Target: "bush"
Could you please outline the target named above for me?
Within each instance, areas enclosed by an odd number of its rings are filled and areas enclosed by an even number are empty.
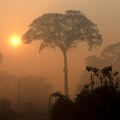
[[[51,108],[51,120],[113,120],[120,119],[120,92],[118,89],[119,83],[118,72],[114,72],[113,73],[111,65],[102,69],[100,69],[92,67],[87,67],[87,69],[90,73],[91,80],[90,84],[86,85],[85,86],[76,97],[73,101],[69,99],[70,98],[59,93],[55,93],[51,95],[57,98]],[[97,82],[100,81],[98,86],[95,86],[96,81]],[[96,78],[96,79],[93,78],[97,77]]]

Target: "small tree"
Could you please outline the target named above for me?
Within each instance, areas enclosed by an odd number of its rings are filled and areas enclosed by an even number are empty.
[[[102,41],[101,35],[100,35],[96,24],[95,24],[85,16],[82,12],[73,10],[67,10],[65,14],[53,13],[51,13],[45,14],[40,17],[39,17],[32,22],[29,26],[30,27],[28,31],[23,35],[23,42],[26,43],[30,43],[34,40],[43,40],[40,47],[40,52],[43,48],[48,47],[53,47],[51,48],[58,47],[62,51],[64,59],[64,81],[65,91],[65,95],[68,95],[68,74],[67,55],[67,51],[71,48],[75,47],[76,43],[76,42],[85,41],[88,43],[90,49],[94,46],[100,45]]]
[[[72,112],[73,108],[73,103],[70,99],[69,97],[64,95],[59,92],[56,92],[52,94],[51,94],[50,99],[49,103],[50,101],[50,105],[49,108],[50,106],[50,111],[51,115],[50,120],[67,120],[65,119],[69,120],[72,116],[73,110]],[[54,104],[51,105],[51,102],[52,98],[57,98],[54,100]]]

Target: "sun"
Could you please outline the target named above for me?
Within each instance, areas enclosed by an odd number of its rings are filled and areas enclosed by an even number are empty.
[[[12,38],[11,36],[10,44],[15,47],[19,46],[21,43],[21,38],[18,36],[13,36]]]

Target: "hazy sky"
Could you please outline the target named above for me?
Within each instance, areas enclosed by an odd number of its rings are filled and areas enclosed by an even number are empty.
[[[60,49],[53,50],[55,49],[46,49],[44,50],[39,54],[38,50],[40,45],[39,42],[35,42],[29,45],[22,45],[17,48],[13,48],[9,43],[10,37],[14,35],[15,34],[19,34],[17,35],[22,36],[28,29],[28,25],[36,18],[41,15],[45,13],[58,12],[63,12],[70,9],[79,10],[83,12],[90,19],[97,24],[101,34],[103,35],[103,43],[100,49],[90,51],[89,52],[86,44],[79,45],[76,49],[71,49],[68,54],[69,74],[69,84],[70,88],[75,88],[77,83],[78,83],[80,73],[81,73],[84,67],[84,61],[87,56],[95,54],[99,54],[102,49],[103,48],[108,45],[120,41],[120,5],[120,0],[0,0],[0,50],[4,57],[3,62],[0,67],[1,70],[9,71],[11,73],[17,75],[26,75],[31,74],[44,76],[48,78],[48,80],[52,85],[61,90],[63,89],[63,58],[62,53],[58,50]]]

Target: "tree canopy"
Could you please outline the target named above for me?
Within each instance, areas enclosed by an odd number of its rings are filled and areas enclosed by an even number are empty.
[[[64,13],[65,14],[57,13],[48,13],[41,16],[34,20],[29,26],[30,27],[28,31],[23,35],[23,42],[26,43],[30,43],[35,40],[43,40],[40,46],[40,52],[43,48],[48,47],[53,47],[51,48],[57,47],[62,51],[64,59],[64,84],[65,94],[68,95],[68,73],[67,54],[67,50],[76,46],[76,42],[81,41],[86,41],[88,44],[90,50],[93,46],[95,47],[98,45],[100,45],[102,41],[102,37],[99,33],[98,28],[97,30],[97,25],[95,24],[84,15],[81,11],[69,10]]]
[[[41,50],[46,47],[59,47],[63,52],[63,50],[67,50],[70,48],[75,46],[76,41],[86,41],[89,45],[90,49],[91,48],[94,46],[100,45],[102,41],[102,38],[97,28],[97,25],[95,24],[84,15],[81,11],[69,10],[64,13],[66,14],[52,13],[48,13],[41,16],[34,20],[29,26],[29,30],[23,35],[23,39],[24,43],[30,43],[34,40],[43,40],[42,45],[41,43],[40,50]]]

